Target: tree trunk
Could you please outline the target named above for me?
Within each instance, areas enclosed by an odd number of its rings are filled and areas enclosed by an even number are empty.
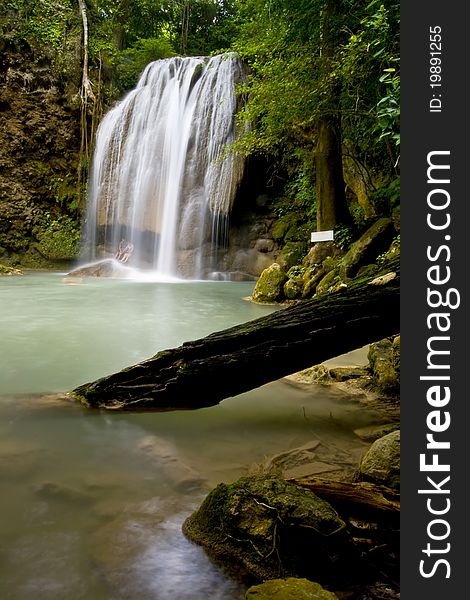
[[[89,34],[88,29],[88,21],[85,0],[78,0],[79,8],[82,20],[83,36],[83,52],[82,75],[81,96],[83,105],[86,105],[89,98],[93,100],[94,96],[88,73],[88,38]]]
[[[90,407],[124,410],[167,410],[190,409],[213,406],[225,398],[233,396],[393,334],[399,332],[399,260],[395,259],[381,274],[392,269],[397,275],[382,285],[367,279],[355,278],[337,292],[302,302],[253,321],[184,344],[178,348],[162,351],[151,358],[114,374],[76,388],[69,395]]]
[[[348,223],[350,218],[345,195],[345,187],[342,169],[342,161],[341,142],[338,136],[339,127],[335,127],[333,118],[321,118],[318,124],[317,144],[315,154],[317,214],[316,218],[318,231],[330,230],[340,223]]]
[[[187,50],[188,39],[189,27],[189,23],[191,11],[191,7],[189,2],[185,1],[181,3],[181,37],[180,44],[181,54],[186,56]]]
[[[88,121],[88,104],[90,99],[93,103],[94,108],[96,98],[93,92],[91,83],[88,72],[88,60],[89,56],[88,51],[89,37],[87,12],[85,0],[77,0],[82,21],[83,37],[83,51],[82,74],[82,79],[80,91],[81,103],[80,128],[81,130],[80,157],[78,168],[78,177],[77,182],[79,193],[81,192],[82,183],[85,175],[83,168],[84,161],[87,165],[90,158],[89,132]]]
[[[337,83],[333,80],[330,85],[328,105],[324,110],[326,114],[318,120],[317,127],[317,141],[315,153],[317,220],[317,231],[332,230],[338,224],[351,222],[346,200],[342,163],[342,147],[340,119],[340,91]],[[322,39],[321,52],[321,67],[326,79],[329,77],[337,44],[337,28],[333,22],[337,17],[339,10],[337,0],[327,0],[324,5],[322,13],[321,34]]]
[[[118,12],[116,18],[116,24],[114,30],[114,39],[116,47],[119,51],[123,51],[125,46],[126,28],[126,24],[128,24],[130,18],[129,9],[129,0],[121,0],[118,7]]]

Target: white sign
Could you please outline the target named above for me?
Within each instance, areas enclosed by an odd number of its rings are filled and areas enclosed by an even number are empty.
[[[325,230],[327,231],[312,232],[311,235],[311,242],[330,241],[334,240],[334,231],[332,230]]]

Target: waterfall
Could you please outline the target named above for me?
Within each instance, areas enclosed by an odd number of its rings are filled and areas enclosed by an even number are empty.
[[[122,239],[133,244],[133,251],[130,262],[133,266],[153,269],[163,275],[200,278],[215,267],[213,263],[218,248],[226,244],[228,216],[243,172],[243,159],[232,154],[225,155],[225,149],[236,139],[235,114],[237,107],[236,83],[244,80],[242,64],[234,53],[209,58],[198,57],[162,59],[149,64],[142,74],[136,88],[106,114],[98,129],[89,185],[89,195],[84,240],[88,260],[94,260],[114,255]]]

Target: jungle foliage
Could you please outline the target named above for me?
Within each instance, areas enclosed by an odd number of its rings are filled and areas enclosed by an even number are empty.
[[[376,0],[361,2],[353,0],[5,0],[0,11],[0,34],[4,44],[27,45],[36,52],[38,61],[46,61],[78,89],[83,83],[83,54],[87,51],[90,87],[85,110],[94,117],[83,123],[91,132],[83,145],[87,147],[103,111],[135,84],[140,73],[149,61],[176,55],[207,55],[227,50],[236,50],[248,66],[248,81],[240,90],[247,99],[238,121],[251,123],[237,143],[235,150],[246,155],[261,154],[268,156],[285,182],[284,198],[286,206],[303,206],[312,223],[322,207],[316,175],[320,168],[341,171],[341,161],[352,156],[373,192],[377,181],[388,184],[399,176],[399,100],[400,86],[399,63],[399,3],[395,0]],[[88,29],[87,49],[84,49],[84,23],[80,16],[80,4],[85,9]],[[362,208],[348,208],[357,224],[365,219]],[[340,194],[327,196],[329,203],[342,202]],[[323,168],[318,160],[321,145],[325,148]],[[328,186],[345,187],[341,176]],[[340,213],[331,219],[347,222]]]

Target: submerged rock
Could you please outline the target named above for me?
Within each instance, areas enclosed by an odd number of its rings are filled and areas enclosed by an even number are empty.
[[[388,423],[379,425],[372,425],[359,428],[355,429],[354,432],[359,438],[366,442],[370,442],[371,443],[384,436],[396,430],[400,429],[400,424],[397,420],[397,422]]]
[[[20,440],[0,439],[0,482],[8,479],[17,480],[21,480],[29,476],[36,471],[40,461],[41,454],[47,449],[30,441]]]
[[[332,507],[309,490],[299,487],[276,476],[247,476],[231,484],[219,484],[206,498],[198,510],[185,520],[182,531],[193,541],[203,546],[211,557],[235,576],[244,580],[265,580],[280,577],[304,577],[325,582],[347,578],[357,564],[358,554],[355,544],[346,529],[346,524]]]
[[[333,464],[329,464],[320,458],[315,451],[320,445],[319,440],[313,440],[299,447],[279,453],[271,457],[261,465],[258,465],[258,474],[269,474],[282,476],[282,478],[288,480],[313,476],[339,470],[340,466]]]
[[[53,482],[47,481],[33,486],[34,493],[39,497],[45,500],[63,502],[67,504],[77,504],[82,506],[84,505],[93,503],[95,499],[92,495],[75,488]]]
[[[246,593],[245,600],[338,600],[336,594],[326,590],[319,584],[303,578],[289,578],[285,579],[274,579],[249,588]]]
[[[175,446],[168,441],[157,436],[149,435],[143,438],[139,443],[137,447],[138,453],[144,456],[154,464],[164,475],[166,479],[175,490],[182,492],[206,488],[206,482],[199,472],[181,459]]]

